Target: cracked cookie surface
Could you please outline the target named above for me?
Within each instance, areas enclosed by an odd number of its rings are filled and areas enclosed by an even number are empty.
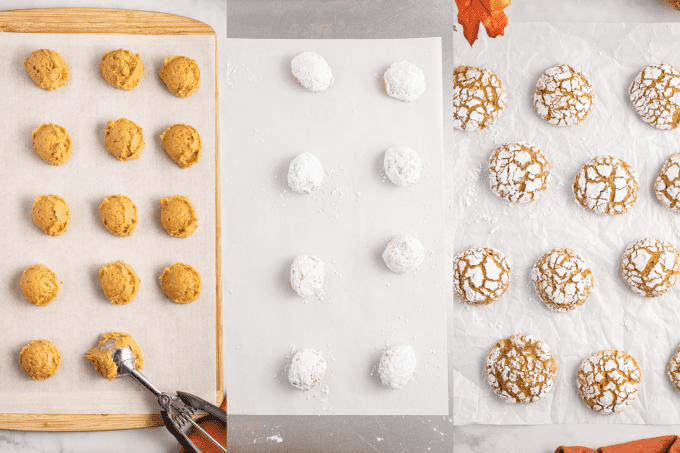
[[[499,341],[490,351],[487,356],[485,366],[487,381],[497,395],[507,403],[529,403],[536,402],[547,394],[554,385],[557,369],[555,360],[547,344],[532,336],[518,334]]]
[[[543,153],[536,147],[526,142],[519,143],[507,143],[502,145],[492,154],[489,164],[489,178],[491,190],[500,197],[510,202],[525,203],[539,199],[546,191],[550,183],[551,173],[549,162]]]
[[[549,309],[559,312],[566,312],[584,304],[591,293],[594,285],[593,274],[586,261],[573,250],[568,248],[555,248],[544,254],[535,264],[531,272],[531,279],[535,289],[541,299]]]
[[[656,197],[661,204],[665,207],[676,213],[680,213],[680,153],[676,153],[671,156],[664,164],[655,181],[654,188]]]
[[[668,367],[668,374],[671,381],[675,388],[680,392],[680,345],[675,352],[674,356],[670,359]]]
[[[650,297],[656,297],[665,293],[676,283],[680,269],[680,254],[670,242],[649,238],[644,238],[629,245],[624,252],[621,263],[621,268],[624,279],[632,291],[641,296]]]
[[[590,160],[580,169],[573,183],[573,191],[578,203],[584,207],[598,214],[607,215],[623,214],[633,207],[637,199],[639,188],[636,174],[632,167],[624,161],[610,156],[600,156]]]
[[[472,305],[487,305],[498,299],[508,288],[511,278],[511,268],[502,252],[496,249],[483,247],[473,247],[457,254],[453,261],[453,291],[458,298]]]
[[[588,357],[580,365],[577,374],[577,387],[579,395],[588,407],[595,411],[605,414],[619,413],[635,400],[641,384],[641,371],[635,359],[625,351],[617,350],[603,350]]]
[[[630,88],[630,99],[636,111],[645,122],[658,129],[667,130],[675,129],[680,123],[680,70],[668,64],[658,64],[645,67],[637,76]]]
[[[595,95],[593,87],[586,75],[566,64],[560,64],[547,69],[538,80],[534,97],[534,106],[539,116],[551,124],[558,126],[572,126],[580,123],[586,119],[592,110]]]
[[[467,131],[474,131],[492,126],[500,117],[507,102],[507,96],[500,78],[493,72],[487,69],[464,66],[460,66],[454,70],[453,79],[454,84],[453,101],[454,112],[453,117],[453,124],[455,128]]]

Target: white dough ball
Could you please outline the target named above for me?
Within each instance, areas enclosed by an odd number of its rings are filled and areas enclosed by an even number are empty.
[[[319,296],[323,294],[322,286],[324,281],[324,263],[314,255],[298,255],[294,260],[291,266],[290,275],[291,286],[299,296],[308,296],[315,295]]]
[[[305,391],[312,388],[323,379],[327,367],[325,359],[321,356],[319,352],[313,349],[305,349],[297,352],[292,359],[289,367],[288,378],[290,384],[299,389]]]
[[[322,184],[324,173],[322,164],[315,156],[310,153],[306,152],[300,154],[291,161],[288,173],[288,185],[294,192],[301,193],[310,194],[316,191]]]
[[[304,52],[293,58],[291,62],[291,71],[293,75],[303,87],[312,92],[318,92],[323,91],[330,87],[334,81],[330,67],[324,58],[320,55],[313,52]]]
[[[400,146],[390,147],[385,153],[384,160],[384,171],[391,182],[400,187],[406,187],[416,184],[420,177],[422,169],[421,159],[416,151],[406,146]]]
[[[410,235],[401,235],[390,240],[385,249],[382,256],[385,263],[390,270],[396,273],[405,273],[413,270],[421,264],[424,258],[424,247],[418,239]]]
[[[387,349],[382,356],[379,365],[378,371],[382,384],[393,389],[400,389],[410,380],[415,370],[417,363],[414,349],[409,345],[396,345]]]
[[[389,96],[408,102],[416,101],[426,88],[426,82],[422,70],[412,63],[405,61],[392,63],[385,72],[383,77],[386,91]]]

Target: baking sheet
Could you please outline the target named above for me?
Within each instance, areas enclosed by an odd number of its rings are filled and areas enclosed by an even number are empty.
[[[2,76],[3,90],[0,101],[4,121],[0,122],[4,160],[0,168],[0,194],[4,221],[0,223],[2,267],[0,283],[2,306],[0,348],[0,413],[142,414],[159,412],[154,396],[130,378],[108,381],[100,377],[83,355],[98,342],[100,334],[116,330],[130,333],[140,346],[146,363],[142,372],[159,388],[166,391],[184,390],[214,402],[216,383],[215,168],[215,36],[161,36],[33,34],[1,33],[0,55],[6,63]],[[100,75],[99,64],[104,53],[122,47],[141,54],[145,68],[139,87],[129,92],[113,89]],[[163,151],[158,135],[175,122],[191,124],[200,132],[203,148],[200,162],[188,170],[181,170]],[[50,92],[37,88],[24,69],[23,60],[40,47],[58,51],[70,67],[69,85]],[[142,126],[146,144],[139,160],[118,163],[106,150],[103,143],[106,121],[125,117]],[[99,287],[98,272],[104,264],[121,260],[131,265],[142,281],[137,298],[126,306],[110,304]],[[198,300],[188,305],[175,304],[166,298],[157,280],[164,268],[179,261],[195,266],[201,275],[204,287]],[[195,59],[201,70],[201,86],[190,98],[180,99],[170,94],[157,76],[165,56],[185,55]],[[74,154],[66,164],[55,168],[39,159],[32,149],[31,131],[47,121],[59,124],[70,133]],[[199,219],[199,229],[187,239],[174,239],[163,230],[159,218],[159,198],[184,194],[194,203]],[[63,360],[57,375],[45,381],[34,381],[24,374],[19,364],[20,349],[34,339],[50,339],[59,349]],[[118,239],[101,225],[98,208],[105,196],[121,193],[131,198],[138,208],[139,223],[132,237]],[[56,194],[67,200],[72,219],[68,231],[60,237],[48,237],[33,224],[31,210],[35,195]],[[23,298],[18,282],[24,269],[40,262],[54,271],[61,282],[58,297],[47,307],[34,307]]]
[[[483,36],[471,49],[459,29],[454,35],[454,68],[462,64],[489,68],[501,77],[508,94],[508,104],[500,120],[491,129],[472,133],[455,130],[456,155],[454,190],[455,229],[454,254],[473,245],[493,246],[503,251],[513,267],[513,280],[506,294],[489,306],[473,307],[454,299],[454,424],[633,423],[680,424],[680,394],[672,386],[666,373],[669,360],[680,342],[680,308],[677,285],[662,297],[648,299],[635,295],[624,282],[619,269],[621,255],[628,244],[647,236],[667,240],[680,247],[680,217],[660,205],[654,196],[653,183],[664,161],[679,149],[680,131],[660,131],[641,121],[629,102],[628,90],[636,75],[646,65],[664,62],[680,67],[680,24],[579,24],[511,23],[503,36],[493,40]],[[485,355],[498,340],[517,333],[530,334],[548,342],[558,363],[556,387],[541,401],[527,405],[503,403],[487,385],[483,368]],[[592,411],[578,398],[575,383],[577,369],[583,359],[601,349],[624,349],[636,358],[642,370],[642,386],[636,402],[617,415],[603,416]],[[488,158],[504,142],[527,140],[544,151],[553,169],[551,187],[539,201],[526,205],[513,205],[492,194],[488,186]],[[576,203],[570,187],[579,168],[592,157],[608,154],[630,162],[637,173],[640,191],[636,206],[625,215],[605,217],[586,210]],[[587,260],[594,274],[596,287],[585,305],[567,314],[549,311],[534,291],[529,270],[542,254],[555,247],[571,247]],[[597,97],[589,118],[578,126],[559,128],[548,124],[535,113],[532,103],[536,80],[548,67],[561,63],[578,66],[590,76]]]
[[[227,412],[231,414],[327,414],[332,415],[447,414],[447,369],[442,158],[441,43],[439,38],[403,40],[229,40],[227,108],[229,148],[222,158],[224,247]],[[419,360],[413,380],[400,390],[386,389],[373,374],[386,345],[412,344]],[[401,102],[383,93],[381,75],[392,62],[408,60],[422,68],[428,85],[424,94],[414,103]],[[382,156],[388,147],[402,143],[419,151],[425,167],[421,180],[413,188],[398,188],[381,173]],[[416,272],[398,275],[388,271],[380,256],[387,240],[402,233],[415,234],[425,246],[426,259]],[[336,83],[325,92],[314,94],[299,86],[290,73],[290,59],[305,50],[321,53],[331,66]],[[316,254],[325,264],[324,298],[309,297],[305,303],[292,291],[288,279],[290,264],[297,254]],[[323,381],[309,392],[300,392],[287,382],[287,367],[294,351],[305,348],[318,349],[329,364]],[[310,196],[292,193],[286,184],[289,161],[304,150],[314,153],[325,167],[325,180],[319,194]]]

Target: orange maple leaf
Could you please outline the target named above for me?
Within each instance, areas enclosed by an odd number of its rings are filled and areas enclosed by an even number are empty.
[[[493,38],[504,34],[504,29],[508,22],[507,16],[502,10],[510,4],[512,0],[456,0],[458,11],[458,22],[464,27],[464,35],[471,47],[478,37],[479,27],[480,22],[483,24],[489,37]]]

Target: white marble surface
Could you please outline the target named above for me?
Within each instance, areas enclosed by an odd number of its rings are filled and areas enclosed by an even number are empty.
[[[523,426],[471,425],[453,427],[453,445],[455,453],[466,453],[511,451],[518,453],[553,453],[558,445],[580,445],[596,448],[602,446],[626,442],[641,438],[673,434],[680,435],[680,425],[545,425]],[[662,0],[515,0],[506,10],[511,22],[547,21],[554,22],[680,22],[680,12],[673,10]],[[458,13],[454,5],[454,14]]]
[[[178,453],[179,447],[173,436],[163,427],[138,430],[77,433],[47,433],[0,431],[0,453],[41,453],[45,452],[82,453],[99,453],[107,451],[125,453]],[[226,0],[88,0],[61,0],[57,1],[41,0],[3,0],[0,4],[0,10],[57,7],[99,7],[146,10],[164,12],[189,17],[207,23],[216,31],[218,44],[219,79],[223,84],[226,79],[226,53],[227,15]],[[222,123],[219,129],[226,130],[224,122],[226,115],[221,117]],[[225,111],[224,98],[221,98],[220,110]],[[168,391],[181,389],[162,389]]]

